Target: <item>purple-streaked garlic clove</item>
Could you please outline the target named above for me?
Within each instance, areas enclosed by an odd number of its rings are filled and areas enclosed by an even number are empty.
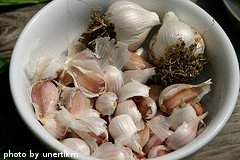
[[[173,110],[173,109],[179,106],[184,102],[186,103],[190,103],[192,105],[200,101],[203,96],[209,92],[210,92],[210,85],[212,84],[211,79],[208,80],[200,84],[195,85],[185,84],[176,84],[169,86],[162,91],[159,97],[159,103],[160,109],[165,113],[170,115]]]
[[[31,97],[32,103],[34,107],[36,114],[37,117],[40,118],[44,117],[44,116],[50,112],[51,112],[55,111],[57,107],[57,103],[59,98],[59,91],[57,87],[49,80],[42,80],[44,81],[39,81],[35,83],[31,86]]]
[[[153,147],[164,144],[165,142],[166,141],[159,138],[159,137],[154,134],[152,134],[149,139],[149,140],[145,146],[144,145],[144,150],[143,150],[146,155],[148,154],[152,147]]]
[[[74,78],[74,82],[76,87],[77,87],[87,96],[91,98],[94,97],[98,96],[106,91],[106,83],[104,78],[100,74],[90,71],[84,69],[80,67],[72,66],[69,67],[71,71]]]
[[[158,105],[158,100],[159,96],[162,91],[162,87],[159,85],[149,85],[150,89],[149,93],[149,97],[151,97]]]
[[[77,138],[67,138],[63,140],[62,139],[62,144],[66,145],[68,147],[73,150],[81,153],[85,155],[90,155],[90,148],[86,143],[86,142],[81,139]]]
[[[138,131],[137,133],[139,137],[139,141],[138,141],[141,146],[142,147],[143,147],[148,143],[150,135],[150,130],[147,124],[144,124],[144,128],[143,129]]]
[[[133,154],[131,149],[124,147],[115,145],[109,142],[106,142],[99,146],[97,150],[92,153],[91,156],[94,157],[102,159],[120,159],[118,160],[123,159],[134,160]]]
[[[153,117],[151,120],[147,121],[147,123],[149,127],[153,134],[154,133],[159,138],[163,141],[171,135],[174,132],[169,129],[171,127],[172,123],[170,119],[169,118],[162,115],[158,115],[158,116]]]
[[[137,54],[133,52],[130,52],[131,54],[130,58],[128,62],[124,67],[126,70],[142,70],[144,69],[154,67],[150,64]]]
[[[168,147],[165,145],[160,145],[152,147],[148,154],[148,158],[154,158],[162,156],[167,154],[171,152],[172,150]]]
[[[148,97],[144,97],[136,96],[137,97],[133,97],[133,99],[136,104],[138,109],[142,116],[142,118],[146,119],[150,119],[154,117],[156,114],[157,110],[157,106],[155,102],[152,98]]]
[[[80,90],[71,88],[67,88],[62,92],[61,96],[63,100],[63,103],[66,109],[76,118],[80,118],[82,115],[86,110],[91,108],[91,104],[90,101]]]
[[[152,76],[156,74],[155,69],[154,67],[150,68],[147,68],[143,70],[127,70],[123,72],[124,76],[124,83],[126,84],[130,82],[135,81],[139,82],[143,84],[145,84]]]
[[[61,139],[65,136],[67,129],[58,119],[57,116],[57,112],[49,114],[44,117],[40,119],[39,120],[43,126],[48,132],[49,133],[55,138],[57,139]]]
[[[117,94],[119,99],[118,98],[118,102],[123,102],[130,98],[137,96],[146,97],[150,96],[149,95],[149,90],[150,88],[146,85],[142,84],[138,82],[132,82],[125,84],[119,91]]]
[[[200,116],[204,114],[205,112],[205,110],[203,104],[202,104],[198,102],[198,103],[193,104],[193,108],[195,109],[197,116]]]
[[[116,116],[110,121],[109,128],[109,132],[112,137],[117,145],[126,146],[130,148],[136,152],[142,155],[144,155],[143,151],[142,153],[142,148],[138,141],[139,137],[136,133],[137,133],[137,128],[134,123],[132,119],[129,115],[125,114],[117,116]]]
[[[110,65],[109,65],[104,68],[104,77],[106,81],[107,85],[107,90],[108,92],[112,92],[117,93],[119,90],[124,84],[122,71],[117,68],[117,67]]]
[[[129,100],[122,102],[118,104],[116,109],[115,116],[117,116],[125,114],[129,115],[132,119],[138,130],[142,130],[144,127],[144,121],[142,119],[141,113],[139,111],[136,105],[133,100]]]
[[[202,119],[198,117],[195,118],[195,119],[187,123],[185,122],[180,126],[176,129],[176,131],[171,134],[167,139],[166,142],[167,146],[174,150],[176,150],[186,145],[196,138],[199,121]]]
[[[172,124],[171,129],[174,130],[175,130],[184,122],[188,123],[189,122],[195,119],[196,117],[197,119],[197,115],[193,107],[188,103],[189,104],[185,104],[179,108],[179,107],[174,108],[174,109],[170,116],[169,115],[169,119],[171,119]]]
[[[109,116],[113,114],[117,106],[117,100],[118,98],[116,94],[112,92],[106,92],[104,93],[97,98],[95,105],[96,110],[97,110],[104,116],[108,115]]]

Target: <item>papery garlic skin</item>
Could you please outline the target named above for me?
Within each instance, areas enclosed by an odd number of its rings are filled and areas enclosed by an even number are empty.
[[[187,24],[183,22],[182,23],[174,13],[170,11],[165,14],[165,15],[163,19],[163,23],[156,36],[154,36],[150,43],[150,48],[152,51],[150,55],[150,59],[154,60],[158,60],[161,58],[165,58],[165,48],[174,45],[179,44],[183,41],[186,47],[188,47],[191,45],[195,45],[196,43],[196,48],[195,53],[196,55],[204,52],[204,44],[203,40],[199,34],[192,28]]]
[[[139,141],[138,141],[141,146],[142,147],[143,147],[148,143],[150,136],[150,130],[147,124],[145,122],[144,124],[144,128],[141,130],[137,132],[137,133],[139,137]]]
[[[104,116],[107,115],[109,116],[113,114],[117,106],[117,100],[118,98],[116,94],[112,92],[106,92],[104,93],[98,97],[95,104],[95,108]]]
[[[62,143],[63,144],[65,145],[71,149],[81,153],[85,155],[90,155],[90,148],[86,143],[86,142],[81,139],[77,138],[67,138],[63,140]]]
[[[49,80],[45,80],[41,81],[38,81],[31,86],[31,100],[35,110],[37,118],[41,118],[45,116],[47,114],[55,111],[56,110],[56,106],[59,98],[59,91],[57,87]]]
[[[150,88],[146,85],[142,84],[139,82],[131,82],[126,84],[119,90],[119,91],[117,95],[118,95],[118,102],[122,102],[127,100],[129,98],[136,96],[148,97],[149,95],[149,90]]]
[[[115,116],[117,116],[125,114],[129,115],[132,119],[134,123],[138,129],[138,130],[142,130],[144,127],[144,122],[143,122],[141,114],[138,109],[136,105],[133,100],[129,100],[122,102],[118,104],[116,109]]]
[[[171,152],[171,149],[168,147],[164,145],[160,145],[152,147],[148,154],[148,158],[154,158],[162,156]]]
[[[116,39],[119,41],[126,42],[124,43],[130,44],[129,45],[128,49],[132,51],[137,49],[144,41],[152,27],[161,23],[158,16],[155,12],[151,12],[132,2],[126,1],[118,1],[110,5],[106,13],[110,18],[110,23],[114,24],[116,35]]]
[[[196,85],[186,84],[177,84],[171,85],[165,88],[161,93],[159,97],[159,104],[160,108],[164,113],[171,114],[171,113],[173,110],[175,108],[179,106],[183,103],[189,103],[192,105],[199,102],[202,98],[205,95],[211,91],[210,85],[212,84],[211,79],[208,80],[202,83]]]
[[[149,139],[149,140],[145,146],[144,147],[144,153],[147,154],[148,154],[152,147],[153,147],[164,144],[165,142],[166,141],[159,138],[159,137],[154,134],[152,134]]]
[[[117,67],[110,65],[109,65],[104,68],[104,77],[106,81],[107,85],[107,90],[108,92],[112,92],[117,93],[122,86],[124,85],[123,75],[121,69],[120,71]]]

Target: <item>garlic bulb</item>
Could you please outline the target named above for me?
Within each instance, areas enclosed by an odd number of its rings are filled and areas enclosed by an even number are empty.
[[[115,116],[117,116],[125,114],[129,115],[132,119],[134,123],[138,129],[138,130],[142,130],[144,127],[144,122],[143,122],[141,114],[138,109],[136,105],[133,100],[129,100],[122,102],[118,104],[116,109]]]
[[[199,34],[192,28],[187,24],[183,22],[182,23],[174,13],[170,11],[165,14],[165,15],[163,19],[163,23],[156,36],[151,40],[150,45],[150,49],[153,51],[151,55],[150,53],[150,58],[154,60],[158,60],[161,58],[165,58],[166,51],[165,48],[174,45],[179,44],[183,41],[185,45],[185,47],[188,47],[192,45],[192,44],[196,44],[196,47],[195,54],[203,53],[204,51],[204,45],[203,40]]]
[[[79,152],[86,155],[90,155],[90,149],[88,145],[87,146],[86,142],[78,138],[67,138],[63,140],[62,143],[63,144],[70,148],[71,149]]]
[[[122,71],[117,68],[117,67],[110,65],[108,65],[108,66],[104,68],[104,77],[106,81],[107,85],[107,90],[108,92],[112,92],[117,93],[119,90],[124,84]]]
[[[162,156],[171,152],[171,149],[168,147],[164,145],[160,145],[152,147],[148,154],[148,158],[154,158]]]
[[[154,75],[156,74],[154,66],[153,68],[149,68],[142,70],[128,70],[123,72],[124,76],[124,83],[126,84],[130,82],[135,81],[139,82],[143,84],[145,84],[148,80],[150,78]]]
[[[97,98],[95,105],[96,109],[104,116],[107,115],[109,116],[113,114],[115,110],[115,109],[117,106],[117,100],[118,98],[116,94],[112,92],[106,92],[104,93]]]
[[[49,80],[44,80],[42,81],[38,81],[34,83],[31,87],[31,100],[35,110],[37,118],[41,118],[45,116],[47,114],[55,111],[57,107],[56,107],[59,97],[59,91],[57,87]]]
[[[161,93],[159,97],[159,104],[160,108],[164,113],[171,114],[171,113],[173,110],[175,108],[179,106],[184,102],[193,105],[201,100],[201,98],[211,90],[210,85],[212,84],[211,79],[208,80],[202,83],[196,85],[184,84],[177,84],[171,85],[165,88]]]
[[[117,94],[119,99],[117,100],[120,102],[126,101],[127,99],[135,96],[148,97],[149,95],[149,90],[150,88],[146,85],[142,84],[138,82],[131,82],[126,84],[119,90],[119,92]]]
[[[124,43],[130,44],[129,45],[128,49],[132,51],[137,49],[144,41],[152,27],[161,23],[158,16],[155,12],[151,12],[132,2],[126,1],[118,1],[110,5],[106,13],[110,18],[110,23],[114,24],[116,35],[116,39],[119,41],[126,42]]]

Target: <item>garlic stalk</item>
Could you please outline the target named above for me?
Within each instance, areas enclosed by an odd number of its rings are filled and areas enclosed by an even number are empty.
[[[204,43],[202,38],[199,33],[192,28],[187,24],[183,22],[180,21],[178,17],[174,14],[175,13],[170,11],[165,14],[165,15],[163,19],[163,23],[156,36],[151,40],[150,44],[150,48],[152,51],[150,55],[150,58],[154,61],[158,60],[161,58],[165,58],[166,56],[166,48],[177,44],[182,44],[180,43],[184,41],[185,47],[189,47],[194,44],[196,48],[194,52],[195,55],[199,54],[204,52]]]
[[[172,134],[172,131],[168,129],[171,127],[172,123],[169,118],[162,115],[161,115],[153,117],[151,120],[150,119],[147,123],[152,132],[159,138],[163,141]]]
[[[104,68],[104,77],[106,81],[107,85],[107,90],[108,92],[112,92],[117,93],[119,90],[124,84],[122,71],[117,68],[117,67],[110,65],[109,65]]]
[[[59,91],[57,87],[49,80],[41,80],[43,81],[38,81],[34,83],[31,87],[31,100],[35,110],[36,115],[38,119],[43,117],[47,114],[55,111],[57,107],[57,105],[56,107],[59,97]]]
[[[109,116],[113,114],[117,106],[117,100],[118,98],[116,94],[112,92],[106,92],[104,93],[98,97],[95,104],[95,108],[104,116],[107,115]]]
[[[130,82],[135,81],[139,82],[143,84],[145,84],[148,80],[150,78],[154,75],[156,74],[154,66],[153,68],[149,68],[142,70],[128,70],[123,72],[124,76],[124,83],[126,84]]]
[[[179,106],[184,102],[193,105],[201,100],[203,96],[209,92],[210,92],[211,89],[210,86],[212,84],[211,79],[208,80],[202,83],[196,85],[184,84],[177,84],[171,85],[165,88],[161,93],[159,97],[159,104],[160,108],[164,113],[171,114],[171,113],[173,110],[175,108]]]
[[[119,91],[117,94],[119,99],[118,98],[118,102],[122,102],[125,101],[130,98],[135,96],[148,97],[149,95],[149,90],[150,88],[146,85],[142,84],[138,82],[132,82],[125,84]]]
[[[88,145],[87,146],[86,142],[78,138],[67,138],[63,140],[62,143],[63,144],[70,148],[71,149],[81,153],[85,155],[90,155],[90,149]]]
[[[118,1],[110,5],[106,13],[110,18],[110,23],[114,24],[116,35],[116,39],[119,41],[126,42],[124,43],[130,44],[129,45],[128,49],[132,51],[137,49],[144,41],[152,27],[161,23],[158,16],[155,12],[151,12],[132,2],[126,1]]]
[[[138,130],[142,130],[144,127],[144,122],[143,122],[141,114],[138,109],[136,105],[133,100],[129,100],[122,102],[118,104],[116,109],[115,116],[117,116],[125,114],[129,115],[132,119],[134,123],[138,129]]]
[[[92,153],[91,156],[94,157],[104,159],[109,159],[107,160],[114,159],[122,160],[126,159],[130,160],[134,160],[133,154],[131,150],[131,149],[120,146],[115,145],[109,142],[106,142],[99,146],[97,150]]]
[[[162,156],[167,154],[171,152],[171,149],[165,145],[160,145],[152,147],[148,154],[148,158],[154,158]]]
[[[187,106],[182,107],[178,108],[180,107],[174,108],[174,109],[172,113],[169,117],[171,119],[172,123],[171,129],[175,130],[184,122],[188,123],[189,122],[193,120],[198,117],[197,116],[196,113],[193,107],[188,103],[189,104],[184,104]]]

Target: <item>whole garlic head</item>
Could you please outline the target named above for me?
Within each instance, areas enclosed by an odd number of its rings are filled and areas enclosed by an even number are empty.
[[[132,51],[136,50],[144,41],[152,27],[161,23],[158,16],[155,12],[151,12],[134,3],[127,1],[118,1],[114,3],[113,3],[108,9],[106,13],[110,18],[110,23],[114,24],[116,35],[116,39],[119,41],[125,42],[125,43],[129,44],[128,50]]]

